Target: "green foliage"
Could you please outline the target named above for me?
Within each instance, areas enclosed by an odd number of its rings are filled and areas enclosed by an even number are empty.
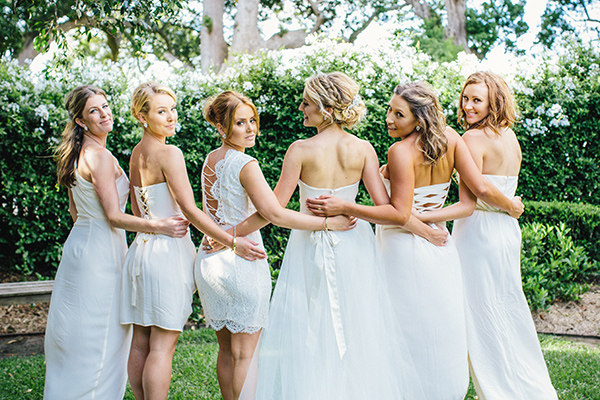
[[[557,299],[566,301],[578,300],[580,295],[590,288],[586,283],[591,277],[598,276],[599,266],[597,261],[590,260],[584,248],[574,243],[569,230],[562,222],[556,227],[535,222],[524,224],[522,228],[522,242],[521,265],[523,286],[530,308],[534,310],[547,308],[551,302]]]
[[[579,245],[584,247],[590,258],[600,261],[600,249],[598,245],[600,242],[600,206],[567,202],[551,201],[552,202],[538,201],[529,201],[525,200],[525,213],[521,216],[520,221],[526,223],[538,222],[547,225],[553,226],[562,223],[569,228],[574,241]]]
[[[539,42],[546,47],[550,48],[566,34],[586,34],[593,35],[600,39],[600,21],[593,18],[594,11],[597,10],[596,0],[551,0],[546,3],[546,7],[541,18],[541,26],[537,38]]]

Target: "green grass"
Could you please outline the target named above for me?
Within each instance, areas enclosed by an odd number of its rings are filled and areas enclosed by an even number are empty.
[[[598,385],[600,374],[600,346],[587,346],[551,336],[540,335],[540,341],[553,383],[561,400],[600,400],[600,389]],[[173,370],[169,399],[182,399],[216,400],[221,398],[216,377],[215,365],[218,347],[215,334],[212,330],[201,329],[194,331],[184,331],[180,337],[174,359]],[[38,400],[42,398],[44,382],[44,372],[45,368],[43,355],[22,358],[14,357],[0,361],[0,396],[2,400]],[[475,399],[475,393],[471,385],[465,399]],[[134,399],[128,388],[124,398],[130,400]]]

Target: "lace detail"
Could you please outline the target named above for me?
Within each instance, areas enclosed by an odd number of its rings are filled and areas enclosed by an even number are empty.
[[[216,331],[220,331],[221,329],[226,328],[232,333],[245,333],[252,334],[257,332],[261,330],[263,326],[247,326],[236,322],[231,320],[212,320],[208,322],[212,328]]]
[[[448,193],[450,185],[450,180],[449,182],[415,188],[413,199],[413,207],[421,212],[426,212],[442,208]]]
[[[148,187],[140,187],[134,186],[135,191],[137,200],[138,207],[142,218],[147,219],[153,219],[151,213],[150,208],[148,204]]]

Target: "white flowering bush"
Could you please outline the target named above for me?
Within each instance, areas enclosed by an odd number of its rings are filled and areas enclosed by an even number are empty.
[[[392,139],[387,136],[385,117],[388,101],[396,84],[419,80],[428,81],[438,94],[449,124],[456,128],[456,108],[458,95],[465,77],[483,67],[474,56],[460,55],[456,62],[438,64],[413,48],[384,43],[378,46],[361,47],[315,38],[311,45],[295,50],[269,51],[234,58],[222,73],[203,74],[199,71],[157,62],[142,74],[133,64],[126,63],[103,65],[91,59],[72,62],[68,67],[58,65],[36,75],[8,60],[0,61],[0,134],[2,141],[2,181],[0,233],[0,259],[2,268],[52,276],[58,264],[61,248],[71,224],[67,211],[67,190],[55,186],[55,166],[51,157],[52,147],[58,143],[66,116],[63,104],[65,94],[74,87],[83,84],[96,84],[107,92],[116,125],[108,140],[108,146],[126,171],[131,149],[139,139],[141,130],[129,112],[130,95],[139,83],[152,79],[168,84],[178,94],[180,131],[169,141],[182,149],[185,155],[190,178],[197,200],[201,199],[200,170],[206,154],[219,145],[216,132],[203,118],[202,109],[206,98],[228,88],[249,95],[259,109],[261,133],[256,146],[248,152],[258,159],[265,175],[272,186],[277,182],[285,151],[293,141],[314,135],[316,130],[304,128],[299,108],[305,79],[317,72],[344,71],[361,85],[360,94],[367,105],[367,115],[351,132],[373,144],[383,164]],[[522,76],[505,74],[513,87],[521,112],[521,119],[515,129],[522,142],[524,152],[523,177],[520,191],[528,198],[584,201],[598,204],[598,142],[594,140],[598,133],[598,51],[575,46],[561,63],[541,61],[535,71]],[[287,232],[277,227],[266,227],[263,232],[272,265],[277,268],[285,247]],[[361,200],[368,201],[365,192],[361,190]],[[297,200],[292,200],[292,207],[297,207]]]

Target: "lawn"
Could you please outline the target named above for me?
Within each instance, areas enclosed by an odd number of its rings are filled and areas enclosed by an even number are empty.
[[[600,346],[588,346],[549,336],[541,335],[540,340],[553,383],[561,400],[600,400]],[[174,359],[173,374],[169,399],[185,400],[190,399],[220,399],[215,367],[217,352],[217,342],[213,331],[203,329],[184,331],[180,337]],[[23,358],[14,357],[0,361],[0,397],[4,400],[15,400],[42,399],[44,379],[44,357],[40,355]],[[465,399],[475,399],[475,392],[471,386]],[[128,389],[125,396],[126,400],[135,400]]]

